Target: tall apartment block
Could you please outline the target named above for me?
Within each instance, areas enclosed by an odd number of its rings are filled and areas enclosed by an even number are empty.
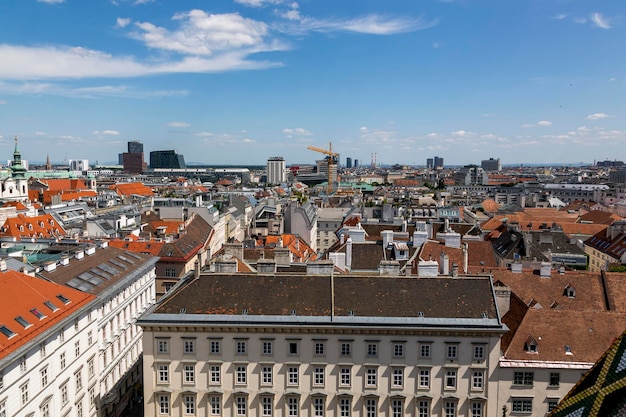
[[[286,182],[286,166],[285,161],[283,157],[270,157],[267,161],[267,183],[272,184],[280,184]]]

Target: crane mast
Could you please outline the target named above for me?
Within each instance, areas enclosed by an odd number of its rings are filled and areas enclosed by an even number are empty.
[[[338,158],[339,154],[333,151],[332,147],[332,143],[329,143],[329,150],[314,146],[307,146],[307,149],[324,154],[327,165],[327,194],[329,195],[335,191],[333,181],[336,177]],[[334,171],[335,175],[332,175]]]

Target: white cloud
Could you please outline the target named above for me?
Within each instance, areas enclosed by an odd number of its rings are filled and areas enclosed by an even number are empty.
[[[130,18],[122,18],[118,17],[116,20],[116,24],[115,27],[119,28],[123,28],[129,25],[132,21]]]
[[[198,132],[193,134],[196,136],[203,137],[211,137],[215,135],[211,132]]]
[[[575,17],[571,19],[576,23],[581,24],[585,24],[587,21],[587,19],[583,17]]]
[[[46,133],[41,131],[37,131],[36,133],[35,131],[35,135],[40,136],[45,136],[46,134]]]
[[[522,124],[521,127],[524,128],[530,128],[536,126],[532,124]]]
[[[590,17],[591,22],[597,27],[604,29],[611,29],[611,25],[609,20],[600,13],[592,13]]]
[[[363,126],[358,129],[362,132],[365,132],[369,129],[365,126]]]
[[[282,130],[282,133],[289,135],[309,136],[313,135],[312,134],[312,133],[302,128],[298,128],[292,129],[290,128],[286,128]]]
[[[7,101],[3,100],[0,100],[0,105],[4,105],[7,104]]]
[[[554,19],[558,20],[562,20],[566,18],[569,15],[565,14],[559,14],[555,16]]]
[[[598,120],[610,117],[613,117],[610,115],[608,115],[604,113],[594,113],[589,115],[585,118],[588,120]]]
[[[94,131],[93,134],[96,135],[103,135],[114,136],[118,136],[120,133],[118,131],[114,130],[106,130],[102,131]]]
[[[190,125],[189,123],[185,122],[174,121],[167,124],[171,127],[176,127],[180,128],[189,127]]]
[[[550,121],[542,120],[537,122],[537,126],[551,126],[553,123]]]
[[[426,135],[426,136],[430,138],[434,138],[439,136],[440,135],[434,132],[432,132]]]
[[[40,95],[44,94],[78,98],[88,98],[93,99],[106,96],[111,97],[134,98],[139,99],[169,97],[183,97],[189,93],[184,90],[166,90],[144,91],[138,90],[124,85],[118,86],[111,85],[75,88],[66,86],[60,83],[42,83],[34,82],[12,83],[4,83],[0,81],[0,93],[19,95],[26,95],[33,94]]]
[[[457,130],[459,131],[451,132],[452,135],[457,136],[465,136],[469,133],[463,130]]]
[[[395,17],[372,14],[342,20],[303,18],[299,21],[299,25],[288,27],[286,31],[299,32],[313,31],[320,32],[326,32],[345,31],[369,34],[386,35],[409,32],[426,29],[434,26],[438,23],[438,19],[428,21],[422,18]]]
[[[281,4],[283,0],[235,0],[235,3],[237,3],[250,7],[262,7],[266,5],[272,5]]]

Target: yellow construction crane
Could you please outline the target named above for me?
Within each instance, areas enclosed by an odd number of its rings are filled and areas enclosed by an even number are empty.
[[[327,163],[327,176],[328,180],[327,189],[327,194],[331,194],[334,190],[333,183],[336,178],[338,158],[340,154],[333,152],[332,147],[332,143],[329,143],[329,150],[313,146],[307,146],[307,149],[324,154],[326,155],[325,159]],[[332,175],[334,171],[335,175]]]

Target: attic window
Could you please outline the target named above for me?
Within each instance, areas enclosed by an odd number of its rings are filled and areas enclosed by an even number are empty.
[[[290,311],[290,315],[294,316],[296,315],[296,311],[295,309],[291,309]]]
[[[525,351],[529,353],[536,353],[538,352],[538,348],[537,343],[534,338],[533,338],[529,335],[525,342],[524,347],[524,351]]]
[[[29,230],[33,230],[33,225],[32,224],[28,224],[28,228]]]
[[[4,325],[0,325],[0,332],[5,335],[9,339],[17,335],[17,334]]]
[[[53,312],[54,312],[60,309],[56,306],[50,301],[45,301],[44,304],[47,307]]]
[[[70,303],[71,301],[71,300],[61,294],[58,294],[56,297],[62,302],[66,305]]]
[[[33,325],[30,323],[25,319],[21,316],[17,316],[15,319],[19,324],[23,326],[25,329]]]
[[[575,298],[575,288],[569,285],[567,286],[566,286],[564,291],[564,295],[570,298]]]
[[[36,308],[34,308],[29,311],[34,315],[40,320],[42,320],[47,317],[47,316],[42,313],[41,311]]]
[[[566,345],[564,346],[565,354],[568,355],[572,355],[571,349],[570,345]]]

